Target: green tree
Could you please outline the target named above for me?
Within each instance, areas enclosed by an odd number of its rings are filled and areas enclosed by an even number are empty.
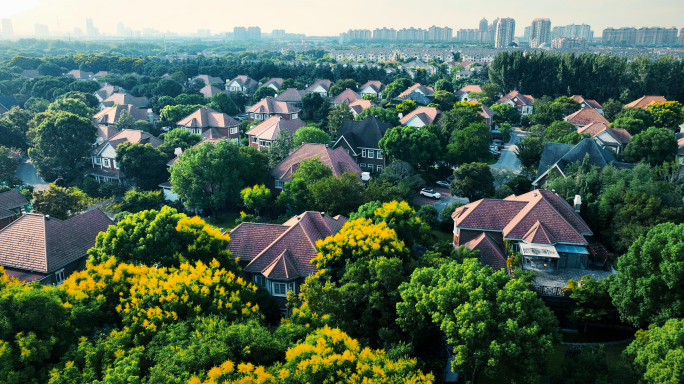
[[[308,143],[331,144],[331,137],[324,131],[318,128],[310,126],[306,126],[298,129],[295,133],[292,138],[292,147],[296,148],[300,147],[303,143]]]
[[[22,184],[22,180],[16,176],[16,171],[19,165],[22,161],[21,156],[19,153],[8,148],[0,146],[0,186],[12,187]]]
[[[68,112],[59,112],[46,115],[40,124],[29,131],[33,146],[28,153],[40,176],[48,180],[54,180],[60,176],[66,179],[75,179],[79,174],[79,164],[88,154],[91,149],[96,137],[96,127],[88,120]]]
[[[281,130],[278,134],[275,139],[271,144],[268,151],[268,165],[270,169],[277,167],[282,161],[288,157],[293,148],[292,138],[292,134],[287,130]]]
[[[566,142],[571,134],[576,134],[573,136],[581,137],[581,135],[577,134],[577,128],[573,124],[569,122],[563,121],[555,121],[548,127],[543,131],[543,135],[546,142]]]
[[[454,105],[458,100],[453,92],[441,91],[437,91],[433,94],[434,99],[433,103],[437,104],[439,109],[443,111],[448,111],[452,109]]]
[[[648,109],[637,107],[624,107],[616,117],[616,119],[628,118],[640,120],[644,123],[646,127],[654,126],[654,118]]]
[[[363,200],[364,187],[361,183],[357,174],[345,173],[338,178],[333,176],[322,179],[308,185],[308,189],[311,194],[311,198],[316,210],[324,212],[332,216],[340,214],[347,215],[351,212],[357,209]]]
[[[468,164],[464,164],[454,171],[454,179],[450,185],[451,195],[467,197],[471,202],[487,197],[493,196],[495,191],[494,184],[494,177],[489,166],[483,163],[472,163]]]
[[[159,146],[158,149],[166,154],[168,158],[174,158],[174,153],[176,148],[180,148],[184,151],[193,146],[199,143],[202,139],[200,135],[191,132],[185,129],[174,129],[163,135],[164,143]]]
[[[631,135],[635,135],[640,133],[644,131],[648,128],[642,120],[628,117],[621,117],[623,118],[618,118],[613,121],[610,125],[611,128],[619,128],[626,129]]]
[[[124,212],[135,213],[146,210],[160,209],[164,202],[164,196],[161,190],[151,191],[142,191],[135,189],[131,189],[126,192],[120,202],[116,203],[114,210],[118,212]]]
[[[517,144],[516,155],[520,161],[523,168],[535,168],[539,165],[544,147],[544,141],[541,137],[534,135],[529,135],[522,140]]]
[[[461,202],[454,202],[444,207],[440,213],[439,212],[439,217],[440,229],[445,232],[450,233],[454,228],[454,222],[451,216],[455,210],[459,207],[465,204]]]
[[[354,120],[354,117],[349,108],[349,105],[345,103],[341,103],[331,108],[327,118],[328,123],[327,126],[327,131],[331,137],[337,137],[340,128],[343,120]]]
[[[256,103],[266,97],[271,96],[271,97],[276,96],[276,91],[271,87],[265,86],[267,87],[261,86],[255,92],[252,97],[252,101]]]
[[[680,266],[684,260],[684,256],[680,250],[684,242],[684,224],[665,223],[656,226],[650,230],[646,236],[641,236],[629,247],[629,251],[618,259],[617,264],[619,273],[609,288],[612,299],[620,314],[621,319],[636,326],[643,326],[650,323],[662,326],[668,319],[684,317],[684,295],[676,288],[682,284],[684,277],[679,271]]]
[[[158,189],[160,184],[168,180],[169,175],[166,164],[169,161],[167,155],[158,149],[149,144],[140,144],[127,142],[118,145],[116,149],[116,161],[125,178],[131,183],[142,190],[153,190]]]
[[[169,105],[162,108],[160,112],[161,124],[168,126],[173,126],[180,120],[184,118],[192,113],[198,109],[202,107],[202,105],[196,105]]]
[[[160,211],[154,210],[144,211],[128,215],[115,226],[110,226],[107,230],[98,235],[94,246],[88,252],[90,266],[107,263],[110,258],[114,257],[118,263],[129,263],[140,265],[166,267],[177,267],[186,262],[194,263],[198,261],[209,264],[215,258],[225,270],[237,270],[237,262],[227,249],[229,237],[221,234],[219,230],[208,225],[197,216],[190,218],[165,205]]]
[[[358,121],[363,121],[366,117],[371,116],[378,118],[382,122],[391,124],[393,126],[399,125],[399,119],[398,115],[395,111],[391,109],[387,109],[380,107],[370,107],[365,109],[359,114],[354,118]]]
[[[386,86],[385,90],[383,91],[383,95],[386,100],[391,100],[395,98],[400,94],[411,86],[414,82],[407,78],[398,78]]]
[[[63,112],[68,112],[76,115],[83,118],[90,119],[96,112],[96,110],[87,106],[84,102],[78,99],[72,98],[61,98],[56,100],[50,104],[47,111],[52,113]]]
[[[418,105],[415,101],[411,100],[404,100],[396,106],[395,109],[397,113],[400,113],[405,116],[407,115],[416,109],[417,109]]]
[[[190,148],[183,153],[171,168],[171,181],[173,192],[179,195],[189,207],[198,208],[210,208],[215,218],[218,209],[227,201],[236,201],[244,182],[240,176],[249,171],[244,169],[245,161],[237,146],[231,142],[222,141],[216,144],[209,142]]]
[[[618,115],[622,110],[624,106],[624,104],[618,100],[612,99],[612,98],[607,101],[603,103],[604,116],[607,120],[612,121],[616,119]]]
[[[54,77],[60,76],[67,71],[64,70],[64,69],[53,63],[47,62],[45,62],[40,64],[37,68],[38,71],[41,75],[46,76],[56,76]]]
[[[88,208],[90,199],[81,191],[76,188],[63,188],[59,187],[54,184],[50,184],[48,189],[44,191],[34,191],[32,205],[34,212],[44,214],[61,220],[65,220],[75,216],[84,211]]]
[[[567,116],[579,110],[580,106],[578,102],[569,97],[559,97],[551,102],[551,100],[537,99],[534,103],[534,114],[531,115],[530,119],[533,124],[537,124],[547,126],[551,125],[554,121],[562,121]]]
[[[639,383],[657,384],[674,383],[680,382],[684,376],[684,320],[678,319],[670,319],[660,327],[651,324],[648,330],[639,330],[636,334],[636,339],[624,350],[623,355],[631,364],[635,372],[640,378]]]
[[[229,96],[222,92],[216,94],[211,97],[208,106],[220,112],[230,115],[235,115],[239,113],[239,109],[233,100]]]
[[[267,205],[271,197],[271,191],[263,185],[255,185],[252,187],[248,187],[244,189],[240,192],[241,197],[245,206],[250,209],[254,209],[256,215],[258,216],[261,209]]]
[[[597,280],[585,274],[579,281],[569,280],[566,288],[567,294],[575,303],[575,308],[573,315],[578,319],[585,322],[585,331],[586,329],[586,322],[596,322],[612,318],[617,314],[617,310],[613,304],[609,292],[609,287],[613,280],[612,275],[607,278]]]
[[[454,130],[451,136],[451,143],[447,145],[447,160],[453,164],[462,164],[474,162],[487,162],[491,157],[489,150],[490,131],[486,124],[482,123],[474,123],[464,128]]]
[[[315,118],[317,113],[325,104],[325,99],[319,93],[315,92],[310,92],[302,97],[302,118],[306,120],[319,120]],[[327,112],[325,114],[327,117]]]
[[[670,161],[675,157],[678,147],[676,138],[668,128],[662,128],[650,127],[645,131],[633,136],[625,149],[625,156],[628,161],[636,163],[640,161],[644,161],[654,166],[663,164],[666,161]]]
[[[453,86],[449,80],[447,79],[441,79],[436,82],[435,83],[435,88],[434,86],[435,91],[446,91],[452,93],[454,92]]]
[[[436,149],[441,147],[440,139],[433,130],[406,126],[398,126],[388,130],[379,142],[380,148],[384,151],[385,155],[395,159],[405,161],[416,167],[428,167],[430,164],[439,159],[440,152]]]
[[[405,202],[394,201],[381,204],[377,201],[364,204],[355,212],[350,215],[350,220],[363,219],[369,219],[376,223],[384,222],[397,233],[397,237],[406,244],[407,247],[412,248],[414,244],[429,245],[431,238],[430,227],[417,216],[416,211]],[[436,209],[434,215],[436,219]]]
[[[495,113],[493,121],[498,124],[505,123],[512,124],[516,125],[520,123],[521,117],[516,108],[508,104],[504,103],[496,103],[491,106],[492,111]]]
[[[418,218],[424,223],[430,227],[430,229],[438,229],[439,225],[439,221],[438,214],[437,210],[434,205],[430,204],[426,204],[421,206],[417,213]]]
[[[450,134],[455,130],[459,130],[476,123],[485,123],[484,118],[479,113],[481,108],[481,104],[474,104],[467,102],[459,102],[454,104],[453,109],[442,114],[441,123],[442,129],[446,134]]]
[[[684,115],[683,106],[677,101],[668,101],[664,102],[650,104],[647,108],[654,120],[654,125],[659,128],[664,128],[677,129],[684,121]]]
[[[121,130],[128,129],[132,129],[136,120],[125,110],[120,113],[119,118],[114,125],[117,129]]]

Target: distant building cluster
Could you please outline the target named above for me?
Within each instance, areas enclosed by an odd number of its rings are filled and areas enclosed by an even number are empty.
[[[498,21],[495,33],[495,48],[505,48],[510,46],[513,44],[515,37],[515,20],[511,18],[502,18],[498,20]]]
[[[495,19],[490,25],[486,17],[479,21],[479,29],[461,29],[457,31],[456,41],[464,42],[485,43],[490,43],[494,42],[495,35],[497,26],[499,19]]]
[[[406,28],[398,30],[390,28],[378,28],[373,31],[366,29],[354,29],[340,34],[340,42],[365,41],[451,41],[453,37],[453,29],[446,27],[442,28],[437,26],[433,26],[426,30],[419,28]]]
[[[559,38],[578,38],[583,39],[587,41],[592,41],[594,37],[594,33],[589,25],[585,24],[578,25],[574,24],[569,24],[571,25],[554,27],[552,30],[551,35],[552,39]]]
[[[247,27],[249,28],[241,27],[234,27],[233,34],[233,39],[237,41],[254,41],[261,40],[261,31],[260,27],[256,26],[257,27]]]
[[[582,49],[587,48],[588,44],[587,40],[582,38],[556,37],[551,42],[551,49],[561,49],[565,50],[570,49]]]
[[[652,27],[646,27],[637,29],[632,27],[625,27],[623,28],[608,28],[604,29],[602,39],[603,45],[665,45],[684,44],[683,34],[680,32],[678,37],[678,29],[674,27],[670,28]]]
[[[551,23],[550,19],[546,18],[538,18],[534,19],[530,28],[530,48],[537,48],[542,46],[551,42]]]

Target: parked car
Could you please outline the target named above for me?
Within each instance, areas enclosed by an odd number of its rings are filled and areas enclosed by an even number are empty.
[[[446,178],[446,180],[449,184],[450,183],[454,180],[454,176],[452,175],[450,175],[450,176]]]
[[[420,195],[421,195],[435,199],[440,199],[442,194],[431,189],[423,188],[422,190],[421,188]]]
[[[441,186],[439,187],[449,188],[450,184],[449,182],[440,180],[436,182],[436,185]]]

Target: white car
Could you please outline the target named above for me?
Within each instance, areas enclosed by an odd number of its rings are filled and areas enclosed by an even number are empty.
[[[423,188],[422,190],[421,188],[420,195],[421,195],[435,199],[440,199],[442,194],[431,189]]]
[[[441,181],[437,181],[435,184],[441,187],[448,188],[450,186],[448,182],[440,180]]]

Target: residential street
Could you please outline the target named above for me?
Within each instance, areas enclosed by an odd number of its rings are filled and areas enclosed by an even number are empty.
[[[438,192],[442,195],[439,200],[435,200],[431,198],[426,197],[419,194],[416,194],[413,199],[414,204],[422,205],[427,204],[434,205],[438,212],[440,212],[448,205],[455,202],[461,202],[465,204],[469,203],[469,199],[450,195],[449,189],[439,187],[435,187],[434,190]]]
[[[34,167],[31,163],[30,159],[26,159],[17,167],[17,176],[23,180],[25,184],[33,185],[36,190],[47,190],[49,184],[37,175]]]
[[[511,133],[511,140],[505,146],[500,155],[497,163],[491,166],[491,168],[496,169],[504,170],[505,169],[518,173],[521,171],[520,163],[515,153],[517,147],[516,143],[523,138],[529,133],[525,132],[516,130]]]

